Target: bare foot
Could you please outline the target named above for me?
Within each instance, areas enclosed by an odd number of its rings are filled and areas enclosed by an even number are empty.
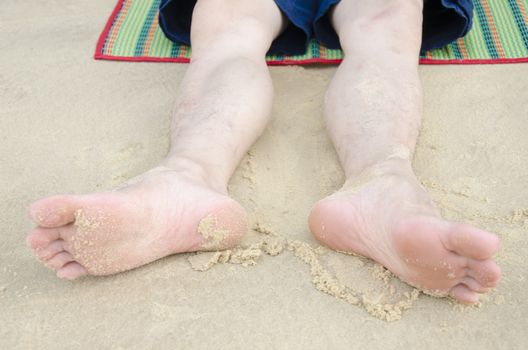
[[[377,167],[363,174],[355,183],[347,182],[342,190],[318,202],[312,210],[309,219],[310,227],[316,238],[333,249],[352,252],[369,257],[385,266],[403,280],[437,296],[450,295],[462,303],[476,303],[480,296],[476,293],[484,293],[497,284],[500,278],[500,267],[490,259],[499,247],[499,240],[495,235],[466,224],[450,222],[442,219],[430,198],[413,174],[410,165],[390,164]]]
[[[160,167],[131,180],[129,184],[114,191],[85,195],[63,195],[46,198],[32,204],[29,211],[31,219],[39,226],[28,235],[27,240],[36,257],[49,267],[56,270],[60,278],[72,279],[85,275],[107,275],[135,268],[171,254],[194,251],[220,249],[235,245],[246,231],[246,214],[242,207],[227,195],[218,192],[180,172]]]

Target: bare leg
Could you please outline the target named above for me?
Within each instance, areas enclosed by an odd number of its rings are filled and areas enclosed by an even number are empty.
[[[345,53],[345,58],[334,78],[327,93],[325,114],[328,128],[346,174],[346,183],[340,191],[316,204],[310,215],[310,228],[319,240],[336,249],[355,252],[372,258],[385,266],[405,281],[438,295],[450,295],[462,302],[472,303],[478,301],[478,294],[497,284],[501,269],[490,259],[499,246],[497,236],[465,224],[449,222],[441,218],[437,209],[414,175],[410,161],[415,147],[421,115],[421,88],[417,69],[421,34],[422,0],[342,0],[334,9],[332,19]]]
[[[261,133],[269,117],[272,100],[272,84],[264,58],[267,50],[284,25],[283,17],[273,0],[257,0],[250,3],[243,0],[199,0],[194,11],[192,32],[193,58],[182,84],[175,110],[171,129],[172,143],[170,153],[161,165],[131,180],[114,191],[77,196],[63,195],[43,199],[32,204],[29,214],[38,227],[30,233],[27,240],[37,257],[48,266],[56,270],[59,277],[72,279],[86,274],[106,275],[133,268],[174,253],[225,248],[237,243],[246,230],[246,214],[239,204],[227,196],[227,183],[235,167],[249,147]]]

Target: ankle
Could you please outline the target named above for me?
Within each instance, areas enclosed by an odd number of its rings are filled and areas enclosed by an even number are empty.
[[[414,177],[411,161],[409,159],[397,158],[390,158],[383,161],[372,163],[361,169],[353,172],[347,173],[347,177],[345,183],[345,187],[355,186],[359,183],[365,183],[376,178],[389,176],[408,177]]]
[[[177,156],[169,156],[161,162],[160,166],[164,167],[171,171],[175,171],[182,176],[191,181],[196,182],[202,185],[213,189],[221,193],[227,193],[227,181],[223,180],[213,171],[207,168],[201,163],[191,159],[192,158]]]

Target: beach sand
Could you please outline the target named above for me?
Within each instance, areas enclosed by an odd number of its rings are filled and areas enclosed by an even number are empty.
[[[503,269],[503,281],[475,307],[464,307],[450,300],[429,297],[399,281],[385,269],[364,258],[334,252],[319,246],[308,230],[306,218],[313,203],[339,188],[344,178],[322,120],[323,95],[336,67],[280,67],[271,69],[276,91],[273,120],[238,168],[230,184],[230,193],[248,210],[251,228],[241,247],[227,252],[175,255],[123,274],[101,278],[86,278],[72,282],[61,280],[34,259],[23,241],[32,227],[25,210],[32,200],[58,193],[83,193],[109,189],[155,165],[167,153],[170,113],[186,65],[93,61],[94,44],[112,8],[113,1],[22,1],[4,0],[0,14],[0,233],[0,349],[98,349],[193,348],[414,349],[418,348],[521,349],[528,343],[527,263],[528,257],[528,65],[462,66],[420,67],[425,93],[424,119],[413,167],[447,219],[467,222],[497,233],[503,242],[496,259]]]

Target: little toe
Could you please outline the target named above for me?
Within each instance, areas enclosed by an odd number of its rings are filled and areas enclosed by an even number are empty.
[[[474,259],[482,260],[489,259],[497,250],[499,246],[499,240],[497,236],[491,233],[479,229],[467,224],[454,224],[451,229],[447,231],[442,240],[445,247],[449,250],[457,253],[460,255]]]
[[[74,260],[73,256],[69,253],[65,251],[64,251],[57,254],[56,255],[45,262],[45,265],[53,269],[59,269],[61,268],[68,263],[74,261]]]
[[[29,207],[29,214],[31,218],[38,226],[50,228],[62,226],[72,222],[75,220],[75,212],[77,209],[75,196],[61,195],[46,198],[35,202]]]
[[[470,277],[465,277],[462,281],[461,283],[465,285],[471,289],[473,291],[479,293],[485,293],[489,291],[489,288],[482,286],[479,282],[474,279]]]
[[[87,270],[81,265],[79,263],[75,262],[70,262],[65,265],[57,271],[57,276],[60,278],[72,280],[74,279],[88,274]]]
[[[479,300],[479,296],[476,292],[472,291],[469,287],[463,284],[458,284],[450,290],[449,294],[454,298],[460,302],[467,304],[471,304],[475,303]]]
[[[50,259],[60,252],[64,251],[63,242],[62,240],[55,240],[46,247],[41,249],[34,249],[34,255],[39,259],[44,262]]]
[[[469,260],[469,266],[468,275],[472,277],[482,285],[489,288],[494,287],[498,284],[501,276],[501,269],[494,261],[490,260],[483,261],[475,260]]]

